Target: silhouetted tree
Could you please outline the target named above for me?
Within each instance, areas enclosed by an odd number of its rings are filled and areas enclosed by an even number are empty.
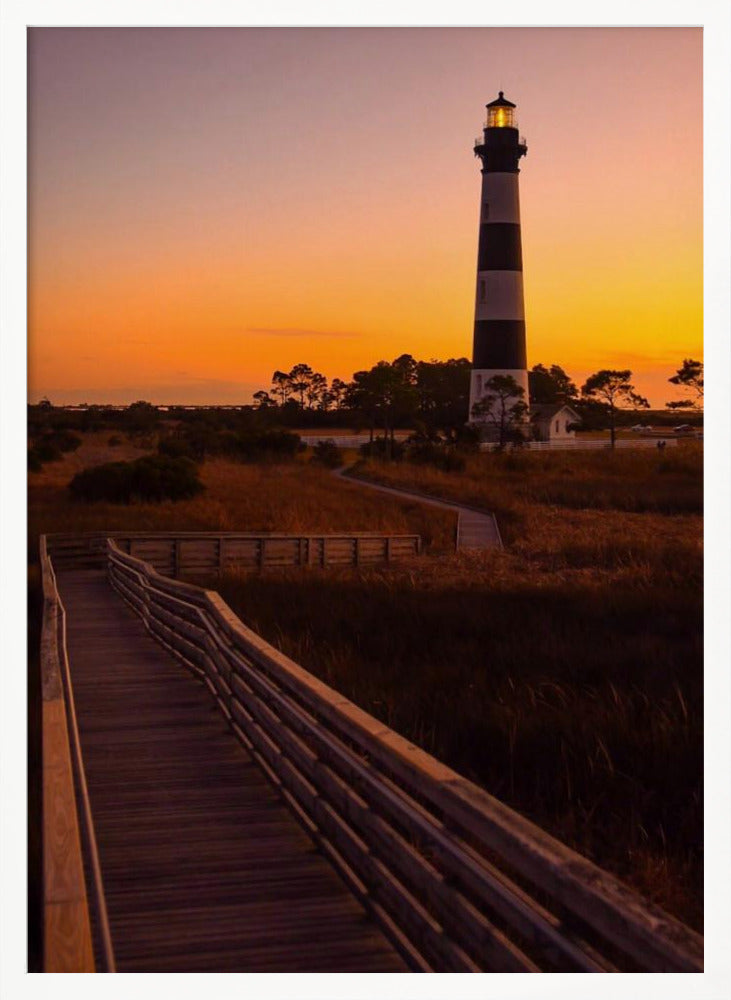
[[[557,365],[551,365],[549,370],[543,364],[537,364],[528,372],[529,386],[529,396],[532,403],[543,404],[573,404],[578,396],[578,389],[561,367]]]
[[[441,432],[451,439],[457,435],[465,423],[465,415],[468,411],[471,364],[467,358],[448,360],[444,362],[434,360],[427,362],[418,362],[416,372],[416,387],[418,394],[418,415],[424,426],[427,437],[434,438]]]
[[[523,426],[528,410],[528,404],[524,401],[525,391],[511,375],[496,375],[487,380],[483,388],[483,397],[472,406],[472,418],[493,427],[497,434],[499,450],[503,450],[507,442],[511,440],[515,441],[523,439]]]
[[[582,387],[582,395],[599,401],[605,406],[610,425],[611,448],[614,449],[616,436],[615,423],[618,404],[624,402],[635,408],[649,408],[648,400],[636,392],[635,388],[630,382],[632,374],[631,370],[601,370],[589,377]]]
[[[668,379],[670,383],[682,387],[693,394],[684,399],[667,402],[666,406],[670,409],[695,409],[702,405],[704,390],[704,363],[691,359],[684,359],[682,366],[677,370],[676,374]]]
[[[272,378],[273,394],[279,398],[280,405],[284,406],[288,400],[292,392],[292,387],[290,374],[278,370],[273,373]]]

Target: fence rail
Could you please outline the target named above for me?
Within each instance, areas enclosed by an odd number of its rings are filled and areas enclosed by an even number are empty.
[[[163,577],[148,562],[123,552],[114,539],[107,540],[109,581],[142,618],[149,632],[206,683],[234,731],[279,788],[307,830],[381,924],[414,969],[446,971],[702,971],[703,938],[498,801],[361,710],[247,629],[215,592]]]
[[[115,965],[106,911],[101,873],[80,745],[66,646],[66,624],[65,611],[58,592],[54,570],[48,554],[45,535],[40,538],[40,556],[44,604],[41,643],[43,831],[43,968],[45,972],[95,972],[94,946],[83,860],[85,855],[90,875],[99,955],[104,971],[114,971]]]
[[[312,534],[182,532],[128,533],[121,532],[112,535],[121,551],[137,556],[152,565],[159,572],[170,577],[216,574],[232,568],[258,568],[274,566],[324,566],[372,564],[402,560],[420,554],[421,538],[417,535],[389,535],[374,533]],[[103,567],[106,563],[107,532],[47,535],[48,550],[57,568]]]

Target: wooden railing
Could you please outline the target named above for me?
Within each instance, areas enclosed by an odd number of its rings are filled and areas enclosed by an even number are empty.
[[[206,683],[236,734],[281,791],[306,829],[415,969],[427,971],[702,971],[702,937],[638,896],[626,886],[379,722],[287,658],[242,624],[217,593],[162,577],[150,564],[122,552],[114,541],[108,540],[108,570],[111,583],[142,618],[149,631]]]
[[[234,568],[313,565],[323,566],[371,564],[400,560],[418,555],[422,549],[419,535],[389,535],[373,533],[317,534],[300,535],[223,532],[121,532],[112,534],[121,550],[140,557],[166,576],[210,575]],[[48,534],[48,550],[57,568],[103,567],[106,562],[106,544],[108,533]]]
[[[43,828],[43,965],[45,972],[95,972],[94,950],[83,860],[86,856],[93,893],[99,954],[104,971],[115,971],[100,868],[79,739],[66,647],[66,619],[44,537],[40,538],[40,556],[44,604],[41,641]]]

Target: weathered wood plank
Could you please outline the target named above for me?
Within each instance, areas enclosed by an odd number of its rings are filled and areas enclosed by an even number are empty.
[[[237,741],[199,683],[146,634],[145,626],[106,584],[101,575],[68,572],[60,581],[69,616],[69,646],[75,691],[111,923],[119,971],[405,971],[404,963],[305,835],[269,783]],[[193,633],[215,688],[226,697],[225,668],[216,666],[220,648],[199,630]],[[158,594],[149,610],[159,613]],[[150,617],[152,627],[165,627]]]

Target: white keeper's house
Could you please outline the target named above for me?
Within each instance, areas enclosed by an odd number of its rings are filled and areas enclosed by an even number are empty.
[[[575,438],[574,426],[581,423],[581,417],[568,405],[559,403],[557,404],[531,404],[529,417],[530,421],[531,434],[532,440],[543,441],[570,440]]]

